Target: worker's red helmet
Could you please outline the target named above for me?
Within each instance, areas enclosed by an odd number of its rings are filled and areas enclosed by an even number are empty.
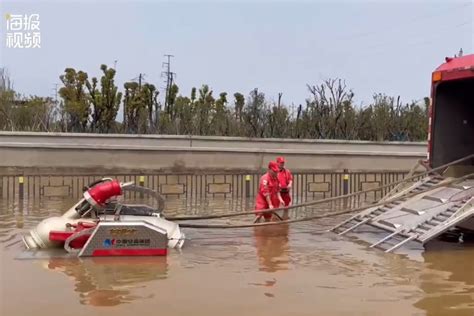
[[[285,163],[285,158],[283,157],[277,157],[276,161],[278,164],[283,163]]]
[[[268,165],[268,168],[273,171],[275,172],[279,172],[279,167],[277,163],[273,161],[270,161]]]

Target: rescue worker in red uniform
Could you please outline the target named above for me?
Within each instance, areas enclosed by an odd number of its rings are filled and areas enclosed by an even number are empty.
[[[277,157],[276,161],[279,167],[278,177],[280,188],[280,193],[282,198],[284,202],[284,206],[290,206],[292,201],[290,191],[292,186],[293,178],[292,174],[289,169],[285,168],[285,162],[286,162],[284,157]],[[285,210],[283,214],[284,218],[288,218],[288,210]]]
[[[262,213],[257,212],[260,210],[265,210],[277,208],[283,206],[284,202],[280,194],[280,189],[279,185],[278,176],[279,168],[277,162],[271,161],[268,166],[268,171],[260,178],[258,194],[257,193],[255,208],[257,218],[254,220],[257,222],[263,217],[267,222],[271,220],[273,214],[272,212]]]

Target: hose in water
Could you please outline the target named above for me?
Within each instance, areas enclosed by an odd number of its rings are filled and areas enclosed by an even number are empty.
[[[185,224],[187,223],[180,224],[180,227],[187,228],[195,228],[218,229],[241,228],[245,228],[262,226],[266,226],[281,225],[285,224],[302,222],[331,217],[364,210],[365,209],[384,205],[403,199],[408,198],[430,191],[434,189],[466,180],[474,177],[474,172],[465,176],[447,181],[433,186],[425,190],[417,192],[410,193],[402,196],[390,199],[370,205],[369,207],[365,206],[358,207],[347,210],[325,214],[311,216],[299,219],[288,220],[277,222],[269,222],[250,224],[228,225],[222,225],[216,224],[212,225],[208,224]]]
[[[435,172],[443,169],[455,164],[462,162],[469,159],[474,158],[474,154],[472,154],[467,156],[438,167],[428,170],[420,174],[405,178],[399,181],[390,183],[376,188],[359,191],[352,193],[335,197],[332,197],[314,201],[283,207],[266,210],[258,210],[259,214],[274,212],[282,210],[286,210],[315,205],[339,200],[344,199],[379,190],[403,183],[417,178],[422,177]],[[235,217],[247,215],[253,215],[257,211],[245,211],[245,212],[222,214],[217,215],[195,216],[166,217],[166,219],[171,221],[188,220],[195,220],[214,219],[231,217]]]

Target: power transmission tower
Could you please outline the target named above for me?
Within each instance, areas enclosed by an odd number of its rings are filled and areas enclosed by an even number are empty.
[[[56,84],[53,84],[52,92],[50,96],[51,96],[52,104],[52,110],[51,114],[54,121],[55,121],[59,118],[60,114],[60,108],[58,102],[58,88],[59,84],[58,83],[54,83]]]
[[[60,84],[56,83],[55,82],[54,87],[52,90],[54,91],[54,101],[56,105],[57,103],[58,89],[58,85]]]

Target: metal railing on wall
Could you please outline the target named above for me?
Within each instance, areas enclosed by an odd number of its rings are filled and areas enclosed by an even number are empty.
[[[0,175],[0,198],[8,200],[15,199],[44,199],[58,197],[79,199],[82,195],[84,186],[98,179],[105,177],[116,178],[124,182],[131,181],[154,190],[158,192],[167,198],[201,199],[222,198],[253,198],[257,191],[261,173],[245,174],[233,174],[120,174],[84,175]],[[295,202],[300,201],[313,200],[336,196],[386,185],[401,180],[406,176],[406,172],[315,172],[313,173],[294,173],[292,195]],[[382,197],[390,191],[392,187],[388,187],[357,197],[362,200],[374,200]],[[126,192],[129,194],[136,198],[137,192]]]

